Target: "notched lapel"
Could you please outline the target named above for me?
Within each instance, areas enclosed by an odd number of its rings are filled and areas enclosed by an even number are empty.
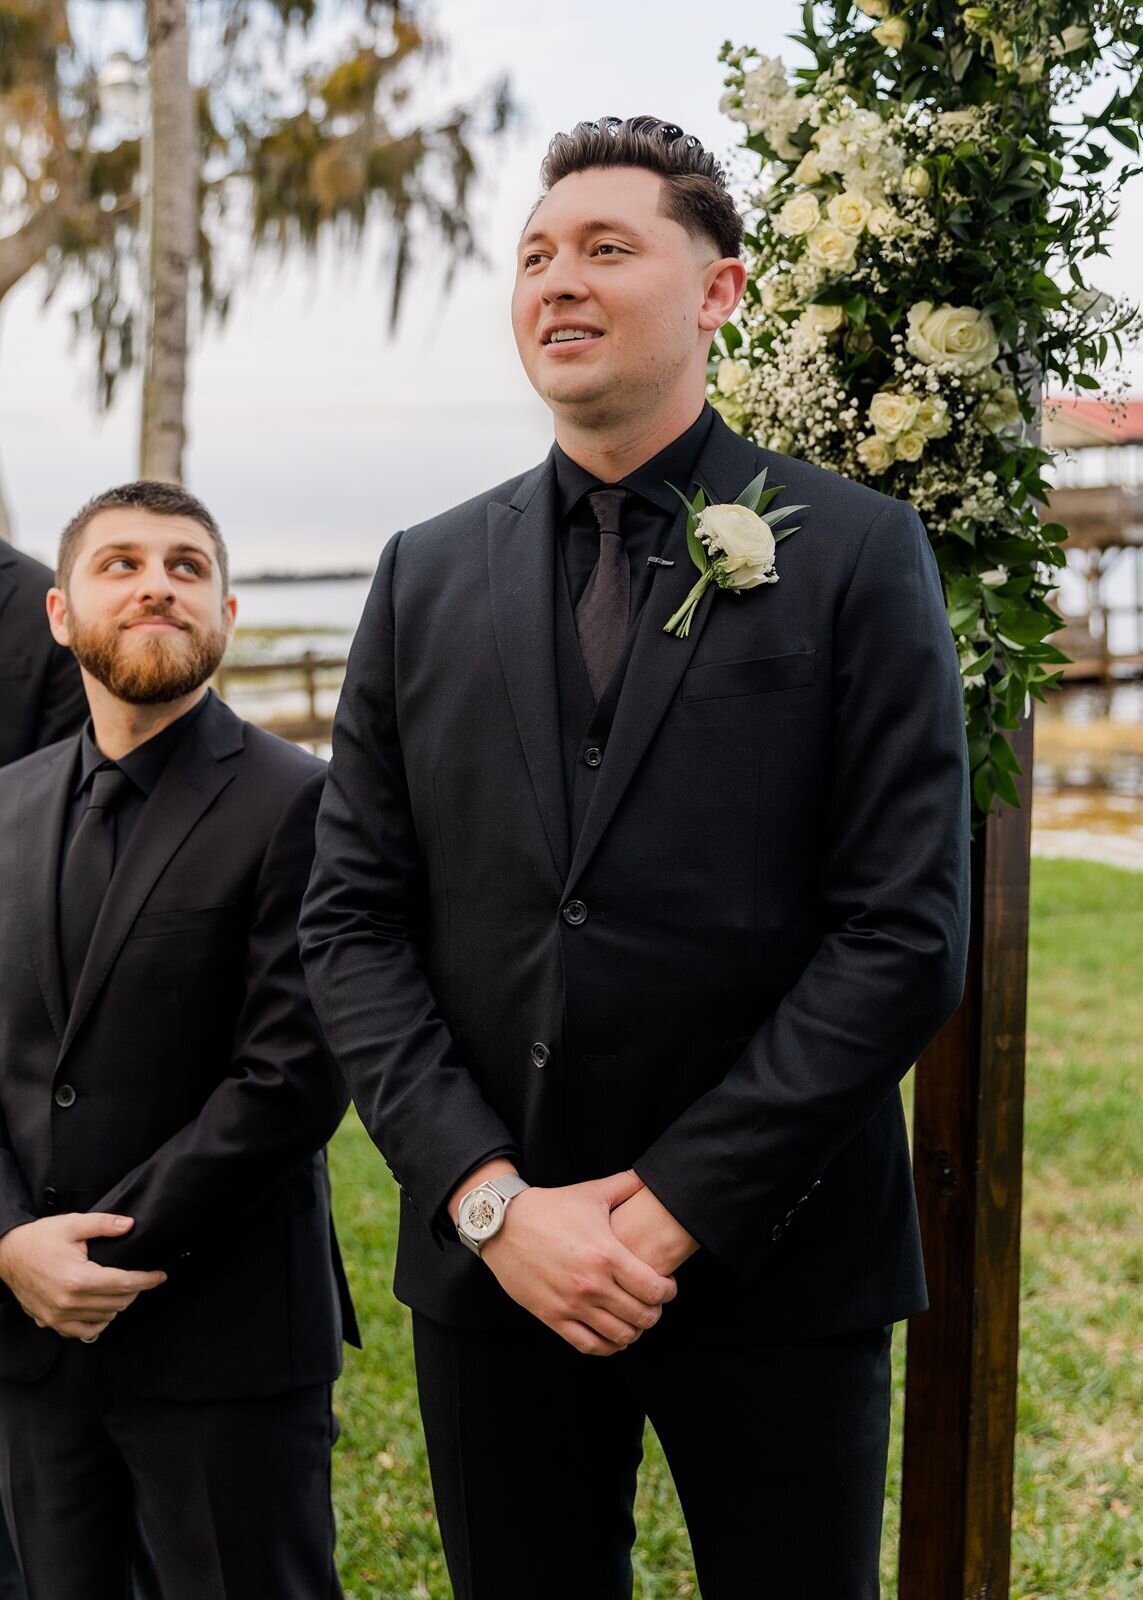
[[[58,901],[59,862],[78,741],[75,737],[59,747],[54,759],[38,766],[26,781],[18,803],[17,876],[30,957],[57,1040],[63,1038],[67,1026],[59,948]]]
[[[142,811],[123,857],[117,864],[111,888],[98,917],[61,1045],[61,1057],[69,1048],[108,975],[141,908],[169,861],[219,794],[233,779],[234,769],[220,757],[242,749],[242,724],[227,708],[217,703],[208,707],[199,722],[177,746]],[[227,744],[211,736],[219,731],[234,734]]]
[[[488,566],[493,629],[507,691],[538,808],[556,870],[562,885],[568,866],[568,825],[562,768],[554,630],[556,537],[554,465],[550,459],[523,480],[510,504],[494,503],[488,508]]]

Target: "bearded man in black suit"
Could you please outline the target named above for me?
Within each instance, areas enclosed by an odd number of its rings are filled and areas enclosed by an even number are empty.
[[[333,1565],[330,1386],[339,1368],[343,1314],[322,1149],[347,1100],[306,997],[295,933],[324,771],[318,759],[241,721],[206,688],[234,627],[225,548],[211,513],[183,489],[144,481],[109,491],[89,503],[65,529],[49,611],[54,634],[80,661],[92,716],[84,730],[0,771],[0,1287],[0,1486],[30,1600],[123,1600],[140,1533],[165,1600],[220,1600],[232,1596],[326,1600],[340,1593]]]
[[[350,657],[301,932],[311,994],[365,1123],[403,1190],[396,1292],[412,1309],[422,1411],[449,1572],[461,1600],[621,1600],[631,1594],[632,1504],[645,1418],[656,1428],[676,1480],[705,1600],[864,1600],[875,1594],[887,1439],[890,1325],[926,1304],[899,1080],[959,1001],[966,953],[968,825],[965,742],[958,670],[931,548],[911,507],[735,436],[704,404],[708,346],[742,294],[741,225],[714,160],[677,127],[639,117],[583,125],[553,141],[519,247],[512,319],[523,366],[556,419],[553,453],[536,469],[389,541]],[[695,582],[677,490],[725,507],[765,469],[801,525],[743,593],[710,588],[684,637],[666,627]]]

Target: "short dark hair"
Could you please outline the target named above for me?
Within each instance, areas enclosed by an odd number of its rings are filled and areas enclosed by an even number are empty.
[[[738,257],[742,247],[743,224],[727,186],[722,167],[697,139],[672,123],[646,115],[624,119],[608,117],[578,123],[571,133],[556,133],[540,169],[544,195],[567,175],[591,169],[624,166],[645,168],[664,180],[663,211],[689,233],[712,241],[722,257]]]
[[[104,510],[126,508],[142,509],[166,516],[182,516],[198,522],[211,536],[214,541],[224,592],[229,588],[228,552],[217,522],[200,500],[179,485],[149,480],[139,480],[106,490],[90,499],[65,527],[60,537],[57,559],[57,584],[65,588],[72,570],[80,538],[94,517]]]

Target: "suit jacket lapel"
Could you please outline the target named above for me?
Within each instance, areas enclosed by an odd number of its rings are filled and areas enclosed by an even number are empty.
[[[17,875],[27,931],[30,957],[57,1040],[62,1039],[67,1026],[59,947],[58,912],[58,884],[61,849],[79,738],[74,738],[59,746],[52,759],[37,767],[25,782],[18,806]]]
[[[568,861],[568,824],[562,767],[554,625],[556,541],[555,470],[550,459],[523,479],[509,504],[493,503],[488,509],[488,565],[493,629],[507,691],[543,827],[561,885],[566,877]]]
[[[110,890],[97,920],[61,1045],[61,1058],[70,1046],[107,977],[142,906],[169,861],[235,772],[222,758],[240,752],[244,741],[243,724],[222,702],[213,699],[184,738],[178,743],[141,813],[122,858],[118,861]]]
[[[0,549],[0,614],[16,591],[16,584],[14,575],[15,561],[7,551]]]
[[[666,621],[682,603],[698,576],[685,545],[686,516],[681,506],[666,547],[675,564],[653,588],[643,609],[607,744],[607,754],[578,838],[568,878],[568,889],[582,875],[640,764],[688,668],[713,608],[721,603],[715,590],[706,592],[685,639],[663,632]],[[711,504],[732,501],[764,464],[762,453],[716,418],[694,476]]]

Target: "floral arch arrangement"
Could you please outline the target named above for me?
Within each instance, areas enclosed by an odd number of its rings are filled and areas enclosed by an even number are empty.
[[[748,287],[738,322],[724,328],[712,373],[712,397],[730,423],[775,450],[789,451],[915,503],[936,550],[961,663],[976,810],[984,816],[998,799],[1017,805],[1016,759],[1002,730],[1017,727],[1029,700],[1057,682],[1065,659],[1048,638],[1061,624],[1050,604],[1065,529],[1040,518],[1049,454],[1038,442],[1042,384],[1098,389],[1107,363],[1143,326],[1138,309],[1102,294],[1087,282],[1088,261],[1104,252],[1120,189],[1141,166],[1114,166],[1111,140],[1138,154],[1143,8],[1101,0],[996,0],[977,6],[949,0],[835,0],[804,7],[801,43],[815,62],[789,76],[781,61],[726,44],[727,86],[721,109],[745,127],[744,145],[762,164],[747,241]]]

